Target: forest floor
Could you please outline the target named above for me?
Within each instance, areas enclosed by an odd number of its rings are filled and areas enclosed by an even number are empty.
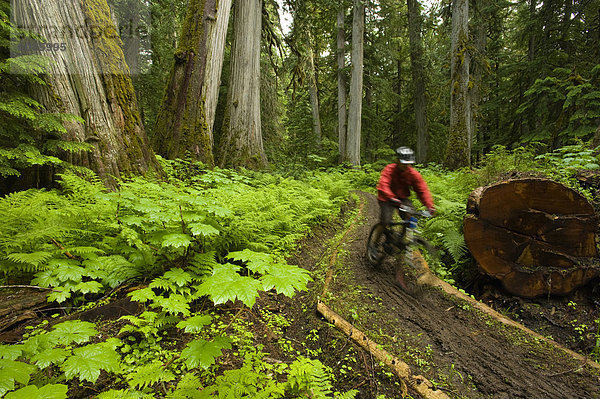
[[[317,304],[320,300],[392,356],[407,364],[412,375],[421,375],[434,385],[434,392],[453,398],[600,398],[600,367],[589,360],[575,357],[545,340],[498,321],[468,302],[427,285],[420,286],[409,296],[394,283],[394,261],[387,262],[378,270],[373,270],[363,256],[370,227],[377,222],[379,210],[375,196],[358,191],[339,217],[316,228],[300,243],[295,254],[288,262],[310,270],[314,279],[307,290],[289,298],[269,292],[261,294],[253,308],[249,309],[238,303],[219,305],[215,311],[221,311],[232,330],[245,328],[251,343],[269,355],[265,361],[290,363],[300,355],[318,359],[332,371],[334,390],[343,392],[353,389],[360,391],[356,398],[372,399],[381,398],[422,397],[410,383],[403,382],[388,368],[316,312]],[[600,293],[589,287],[581,289],[568,298],[521,299],[507,294],[489,281],[481,280],[473,291],[481,301],[546,337],[552,338],[565,347],[588,355],[593,336],[583,332],[582,325],[593,326],[593,320],[600,318]],[[132,302],[125,301],[107,309],[70,316],[92,320],[103,313],[113,319],[138,309],[123,309]],[[17,342],[26,325],[33,325],[42,320],[32,316],[17,329],[0,328],[0,342]],[[108,378],[98,386],[70,389],[68,397],[84,397],[114,386]],[[225,370],[242,366],[234,350],[225,352],[218,361]]]
[[[310,349],[320,351],[318,358],[333,369],[339,390],[360,389],[360,398],[375,398],[379,395],[396,398],[406,394],[406,386],[352,341],[318,316],[314,309],[319,298],[337,313],[394,356],[410,366],[412,374],[423,376],[451,398],[600,398],[600,368],[591,366],[589,360],[577,359],[546,341],[500,322],[477,309],[469,303],[429,286],[422,286],[410,295],[399,289],[394,282],[394,266],[391,262],[383,265],[380,270],[373,270],[363,256],[369,229],[378,219],[378,205],[374,195],[359,193],[358,214],[346,215],[347,223],[328,226],[317,231],[304,243],[295,258],[289,261],[313,271],[315,281],[310,290],[301,297],[286,301],[286,310],[293,322],[286,330],[286,336],[295,341],[309,343],[312,336],[314,341]],[[600,294],[588,288],[582,289],[571,298],[522,299],[511,296],[491,284],[480,284],[482,301],[542,335],[558,341],[562,346],[577,350],[586,340],[575,327],[599,318]],[[332,271],[334,277],[325,294],[320,298],[328,270]],[[408,393],[414,397],[420,397],[408,384]]]

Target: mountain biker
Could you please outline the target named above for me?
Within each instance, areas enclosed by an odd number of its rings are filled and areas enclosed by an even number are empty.
[[[412,189],[416,194],[421,203],[426,207],[430,215],[436,213],[432,196],[426,183],[419,172],[412,166],[415,162],[415,156],[413,150],[407,147],[400,147],[396,150],[397,158],[397,162],[389,164],[382,170],[379,181],[377,185],[378,195],[378,200],[380,208],[380,222],[382,226],[376,234],[375,241],[377,242],[384,229],[384,226],[392,222],[393,216],[397,210],[399,205],[403,203],[410,204],[409,196]],[[399,267],[396,273],[396,281],[402,288],[406,289],[402,270]]]

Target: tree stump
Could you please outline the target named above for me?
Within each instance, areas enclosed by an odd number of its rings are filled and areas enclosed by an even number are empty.
[[[486,187],[481,187],[472,192],[469,198],[464,223],[465,242],[481,269],[487,274],[500,280],[507,291],[523,297],[533,297],[545,294],[563,295],[584,284],[599,274],[600,268],[597,246],[598,221],[593,207],[582,195],[563,185],[550,180],[538,178],[523,178],[499,182]]]

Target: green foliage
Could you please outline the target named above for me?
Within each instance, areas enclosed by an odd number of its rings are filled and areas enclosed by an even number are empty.
[[[181,353],[181,357],[184,359],[186,366],[190,369],[199,367],[206,369],[215,363],[215,358],[221,355],[221,351],[224,349],[231,349],[231,340],[226,337],[216,337],[212,342],[201,339],[192,340]]]
[[[24,55],[8,58],[10,41],[0,41],[0,116],[3,122],[0,126],[0,176],[4,178],[11,176],[20,176],[23,171],[30,167],[38,168],[43,166],[58,167],[69,167],[68,163],[57,157],[60,152],[74,154],[93,150],[93,145],[86,143],[69,142],[62,139],[61,135],[66,132],[63,122],[85,122],[80,118],[72,115],[57,113],[47,113],[39,102],[30,97],[28,90],[35,86],[44,85],[43,74],[50,65],[51,60],[47,57],[35,55]],[[31,40],[39,40],[39,38],[13,26],[5,12],[0,9],[0,33],[1,37],[24,38]]]
[[[600,88],[597,84],[597,80],[582,77],[576,71],[563,68],[557,68],[552,71],[552,75],[536,80],[532,86],[525,92],[526,100],[517,110],[517,114],[535,114],[545,122],[540,128],[521,138],[521,142],[538,141],[555,141],[559,136],[564,144],[570,139],[576,138],[587,139],[591,138],[597,127],[596,121],[600,116]]]
[[[117,372],[120,367],[120,357],[115,349],[117,343],[110,340],[102,343],[88,345],[74,349],[72,356],[65,360],[61,367],[64,372],[67,379],[77,377],[82,381],[86,380],[95,383],[103,369],[108,372]]]
[[[66,385],[58,384],[49,384],[39,388],[35,385],[31,385],[21,388],[16,391],[8,393],[5,397],[7,399],[64,399],[68,397],[67,394],[68,387]]]
[[[127,375],[127,379],[130,387],[143,389],[148,386],[153,385],[159,382],[168,382],[175,379],[175,375],[168,370],[164,370],[163,364],[159,361],[152,361],[151,363],[142,365],[134,370],[134,372]]]

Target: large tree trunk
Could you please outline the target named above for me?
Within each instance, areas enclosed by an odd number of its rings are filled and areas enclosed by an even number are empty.
[[[468,0],[453,0],[452,15],[451,80],[451,104],[450,129],[445,161],[445,165],[451,169],[470,166],[470,159],[472,138],[469,95],[469,75],[470,57],[468,49],[469,40],[468,33],[468,17],[469,13]]]
[[[94,146],[93,152],[74,155],[65,155],[66,159],[74,164],[91,168],[110,186],[115,184],[113,178],[123,175],[144,173],[150,169],[160,170],[155,158],[149,147],[138,109],[134,90],[124,56],[121,41],[116,31],[106,0],[80,0],[67,6],[59,0],[14,0],[12,9],[13,17],[17,25],[35,32],[44,37],[51,43],[66,43],[66,50],[49,53],[56,62],[50,66],[46,75],[48,86],[37,89],[34,95],[50,112],[63,112],[81,117],[86,123],[66,123],[67,133],[63,139],[78,142],[88,142]],[[81,33],[82,27],[90,30]]]
[[[232,4],[232,0],[217,0],[216,20],[212,19],[206,20],[209,40],[207,44],[207,58],[204,87],[202,99],[204,102],[204,108],[206,115],[206,126],[212,141],[214,136],[214,125],[220,87],[227,31],[229,23]]]
[[[308,47],[309,67],[309,86],[310,102],[312,114],[313,126],[313,134],[314,134],[318,145],[320,146],[322,137],[320,113],[319,104],[317,71],[314,60],[314,50],[310,42]]]
[[[263,145],[261,125],[260,102],[260,47],[262,16],[262,0],[246,0],[236,2],[234,6],[234,36],[231,53],[231,74],[221,140],[218,150],[219,166],[224,167],[242,167],[259,168],[266,165],[267,161]]]
[[[549,180],[534,178],[526,178],[501,182],[475,190],[469,198],[464,225],[465,240],[471,252],[484,272],[500,280],[506,289],[513,294],[530,297],[546,294],[566,294],[599,274],[600,266],[596,244],[598,222],[592,205],[582,196],[570,188]]]
[[[479,106],[482,97],[483,85],[483,73],[488,64],[486,57],[486,49],[488,25],[487,21],[489,16],[487,12],[488,6],[487,0],[473,0],[474,8],[473,39],[474,56],[472,60],[470,74],[471,75],[472,87],[470,91],[470,105],[471,109],[470,114],[471,119],[470,124],[472,133],[471,135],[473,140],[478,143],[479,150],[481,155],[483,154],[483,138],[479,126],[480,117]]]
[[[416,161],[421,164],[427,160],[428,144],[427,111],[427,105],[425,75],[423,60],[423,49],[421,35],[421,21],[420,6],[417,0],[407,0],[408,12],[409,34],[411,65],[414,88],[414,102],[416,129],[417,134]]]
[[[361,123],[362,115],[363,68],[364,28],[364,6],[362,0],[354,0],[353,13],[352,46],[352,72],[350,90],[350,100],[348,124],[348,131],[346,153],[347,158],[354,166],[360,166]]]
[[[337,16],[337,74],[338,96],[337,111],[338,109],[338,138],[339,146],[340,162],[346,161],[347,129],[346,95],[345,55],[345,34],[344,23],[345,11],[344,7],[340,7]]]
[[[204,86],[208,64],[215,66],[208,57],[208,49],[211,49],[211,57],[222,58],[224,53],[212,52],[216,48],[222,48],[222,44],[211,43],[211,40],[224,40],[224,36],[217,37],[213,36],[217,19],[217,0],[190,0],[182,30],[180,42],[175,54],[175,62],[169,80],[154,132],[154,147],[162,155],[171,159],[185,156],[187,152],[195,159],[213,166],[213,138],[205,106]],[[214,69],[210,69],[211,79],[216,78]],[[222,61],[216,60],[216,66],[222,65]],[[227,25],[227,21],[220,21],[219,23]],[[214,111],[210,115],[214,117]]]

